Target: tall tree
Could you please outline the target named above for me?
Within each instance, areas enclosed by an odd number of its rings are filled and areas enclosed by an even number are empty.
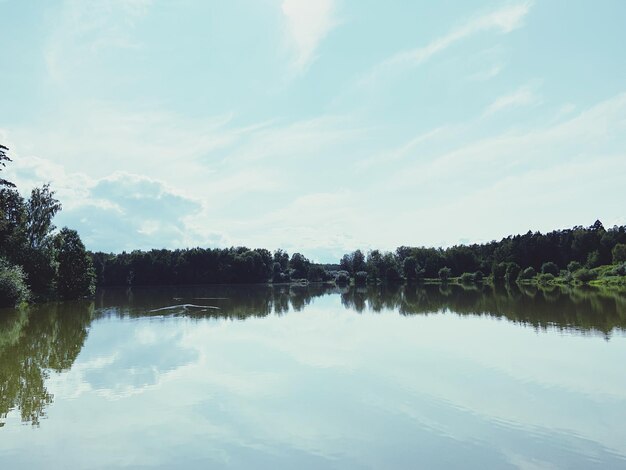
[[[38,248],[43,245],[48,235],[56,228],[52,223],[53,218],[62,207],[60,202],[54,197],[55,192],[50,190],[49,182],[40,188],[34,188],[28,201],[27,206],[27,233],[29,246],[32,248]]]
[[[95,289],[95,274],[91,258],[86,252],[85,247],[76,231],[65,227],[59,233],[55,238],[55,244],[57,245],[58,267],[57,290],[59,295],[65,299],[76,299],[87,296],[92,295]]]

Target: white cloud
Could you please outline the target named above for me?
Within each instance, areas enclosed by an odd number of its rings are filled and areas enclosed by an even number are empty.
[[[500,74],[503,68],[501,64],[496,64],[487,69],[473,74],[468,77],[470,80],[479,81],[486,81],[491,79],[495,77]]]
[[[535,105],[541,102],[539,98],[530,87],[524,86],[509,94],[498,98],[488,106],[484,113],[484,116],[488,116],[508,108],[522,107]]]
[[[379,76],[390,70],[399,68],[419,65],[427,60],[458,42],[480,32],[495,31],[504,34],[509,33],[522,26],[524,20],[531,8],[533,2],[527,1],[514,5],[510,5],[472,19],[447,34],[432,41],[426,45],[418,48],[398,53],[378,64],[366,77],[364,81],[366,83],[373,81]]]
[[[282,0],[282,11],[285,17],[289,34],[292,41],[295,54],[293,65],[296,72],[303,72],[316,58],[315,54],[319,44],[329,32],[337,23],[334,15],[335,5],[334,0]]]

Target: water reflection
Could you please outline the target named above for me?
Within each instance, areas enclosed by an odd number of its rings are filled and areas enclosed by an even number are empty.
[[[449,312],[459,315],[491,316],[540,329],[552,327],[579,333],[598,333],[609,339],[613,330],[624,330],[626,326],[626,296],[625,292],[590,289],[555,288],[547,290],[530,287],[467,287],[448,285],[347,288],[331,288],[319,285],[303,286],[208,286],[160,288],[111,289],[99,292],[94,302],[52,303],[19,310],[11,309],[0,310],[0,426],[4,425],[8,413],[14,409],[19,410],[22,421],[39,425],[54,397],[45,386],[51,372],[69,371],[83,347],[91,324],[94,320],[110,318],[155,318],[183,316],[190,319],[218,318],[236,320],[285,314],[291,311],[300,312],[317,298],[339,295],[344,308],[356,312],[397,312],[404,316]],[[92,358],[99,365],[86,368],[81,379],[94,389],[107,390],[112,394],[123,393],[156,383],[160,374],[196,360],[197,354],[181,346],[181,335],[151,337],[148,333],[136,330],[123,323],[100,326],[92,341],[116,352],[109,358]],[[204,311],[186,308],[160,309],[184,304],[203,305],[217,308]],[[90,359],[88,354],[83,359],[87,364]]]
[[[46,388],[45,382],[51,371],[60,372],[69,370],[83,347],[93,315],[93,302],[67,302],[65,303],[54,303],[18,310],[1,310],[0,315],[0,426],[4,426],[4,421],[9,411],[15,408],[19,409],[22,421],[38,425],[53,397]]]

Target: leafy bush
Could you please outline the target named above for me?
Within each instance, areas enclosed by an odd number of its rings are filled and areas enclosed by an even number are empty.
[[[555,276],[551,273],[543,273],[538,276],[538,282],[542,284],[546,284],[554,280]]]
[[[355,275],[355,285],[359,286],[363,286],[367,283],[367,279],[368,275],[366,271],[358,271]]]
[[[448,267],[442,267],[438,272],[439,279],[445,282],[446,281],[450,278],[451,274],[451,269]]]
[[[385,278],[386,282],[391,283],[401,282],[402,278],[399,271],[398,270],[395,266],[389,266],[386,271],[385,274]]]
[[[519,265],[516,263],[512,262],[507,264],[505,278],[507,282],[511,282],[515,281],[518,277],[521,269]]]
[[[592,269],[599,266],[600,264],[600,254],[598,250],[594,250],[588,254],[587,260],[585,264],[586,268]]]
[[[465,284],[469,284],[474,282],[474,277],[473,273],[465,272],[460,277],[460,282],[464,283]]]
[[[527,268],[520,272],[518,279],[523,280],[528,280],[534,278],[537,274],[535,269],[532,267],[527,267]]]
[[[553,262],[546,262],[542,264],[541,271],[544,274],[551,274],[556,277],[559,273],[559,269],[557,265]]]
[[[494,280],[502,280],[504,279],[506,274],[507,264],[503,262],[499,263],[495,264],[493,264],[492,269],[492,273]]]
[[[349,284],[350,279],[348,273],[345,271],[340,271],[335,278],[335,283],[340,286],[344,286]]]
[[[582,268],[582,264],[577,261],[571,261],[567,266],[567,270],[571,273],[573,273],[577,271]]]
[[[11,265],[4,260],[0,258],[0,307],[11,307],[28,300],[30,294],[26,282],[26,277],[23,271],[20,267]]]
[[[613,263],[618,264],[616,263],[626,262],[626,244],[621,243],[617,243],[613,248],[611,254],[612,252]]]
[[[583,283],[587,283],[597,278],[597,274],[591,270],[584,268],[582,268],[574,273],[574,278],[579,281]]]

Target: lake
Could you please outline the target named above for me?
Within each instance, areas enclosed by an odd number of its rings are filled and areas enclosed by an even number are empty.
[[[626,468],[626,294],[587,289],[465,288],[458,286],[335,288],[312,286],[226,286],[117,289],[99,292],[94,301],[42,304],[20,310],[0,309],[0,460],[2,469],[136,468],[373,469],[457,468],[590,469]]]

